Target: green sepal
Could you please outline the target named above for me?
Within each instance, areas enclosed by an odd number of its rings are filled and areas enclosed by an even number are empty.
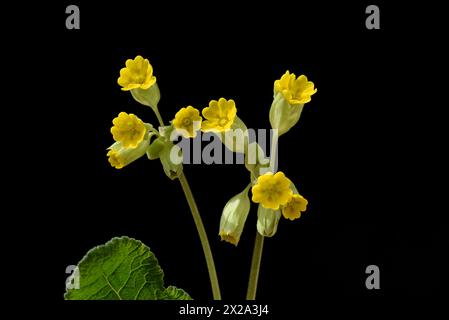
[[[281,215],[280,210],[274,210],[267,208],[265,208],[259,203],[257,215],[258,216],[257,223],[257,229],[260,234],[265,237],[270,237],[274,236],[277,231],[278,225]]]
[[[280,136],[288,131],[298,122],[302,112],[304,104],[291,105],[283,96],[282,93],[276,93],[269,113],[269,118],[272,129],[278,129],[278,136]]]
[[[157,83],[156,83],[147,89],[136,88],[131,90],[131,93],[134,99],[138,102],[142,104],[150,107],[154,109],[158,107],[157,106],[160,100],[160,92]]]
[[[182,152],[180,147],[174,145],[171,141],[166,142],[164,147],[161,151],[159,155],[160,160],[162,164],[164,171],[167,176],[168,177],[173,180],[179,177],[182,172],[183,168],[182,163]],[[172,160],[172,157],[177,158]]]
[[[149,146],[146,152],[148,159],[151,160],[158,159],[160,156],[160,154],[166,145],[167,143],[165,138],[163,137],[158,137],[160,138],[156,138]]]

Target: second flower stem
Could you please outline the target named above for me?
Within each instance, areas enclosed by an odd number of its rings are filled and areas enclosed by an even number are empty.
[[[185,194],[188,203],[191,210],[192,214],[201,242],[209,274],[213,295],[214,300],[221,300],[221,297],[218,280],[215,266],[211,250],[207,236],[203,223],[189,185],[185,176],[182,172],[179,177],[179,180]]]
[[[248,289],[246,299],[249,300],[255,300],[258,282],[261,261],[263,249],[264,237],[256,231],[256,235],[252,258],[250,274],[249,278]]]
[[[180,183],[191,211],[194,222],[196,226],[205,257],[210,280],[214,300],[221,300],[221,295],[219,287],[218,279],[212,253],[208,239],[200,214],[191,190],[187,180],[183,172],[179,177],[179,181]],[[153,109],[161,127],[165,125],[156,105]]]

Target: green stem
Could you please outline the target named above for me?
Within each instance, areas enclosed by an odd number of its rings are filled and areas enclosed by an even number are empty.
[[[158,121],[160,125],[160,126],[164,126],[164,123],[162,118],[159,112],[157,105],[151,108],[153,109],[153,110],[156,115]]]
[[[263,249],[264,237],[256,231],[256,235],[252,258],[250,274],[249,278],[248,289],[246,299],[249,300],[255,300],[259,275],[261,261]]]
[[[221,300],[221,295],[219,287],[218,279],[212,253],[206,232],[197,206],[191,190],[187,180],[183,172],[179,177],[179,181],[183,190],[192,214],[200,239],[206,261],[207,266],[214,300]],[[156,115],[159,122],[160,126],[164,126],[162,118],[156,105],[153,109]]]
[[[221,296],[219,286],[216,270],[210,246],[204,226],[192,193],[185,175],[181,173],[179,180],[184,192],[191,211],[201,242],[208,269],[214,300],[221,300]]]

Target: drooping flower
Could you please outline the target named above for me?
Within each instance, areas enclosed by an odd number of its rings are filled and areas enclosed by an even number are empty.
[[[120,70],[120,76],[117,81],[124,91],[140,88],[145,90],[149,88],[156,83],[156,78],[153,74],[153,68],[148,59],[144,59],[142,56],[138,55],[134,59],[130,59],[126,60],[126,67]]]
[[[298,194],[293,194],[292,198],[291,199],[282,209],[282,213],[284,217],[284,218],[292,220],[300,218],[302,212],[306,210],[308,202],[304,197]]]
[[[205,132],[211,131],[218,132],[223,132],[230,129],[236,117],[237,111],[235,103],[233,99],[227,100],[221,97],[218,101],[214,100],[210,101],[209,106],[203,109],[202,112],[203,115],[206,120],[202,122],[202,127],[201,129]]]
[[[119,112],[119,116],[113,119],[113,127],[111,128],[111,132],[115,141],[120,142],[126,148],[135,148],[144,138],[145,134],[147,130],[142,120],[133,114],[128,114],[125,112]]]
[[[185,138],[196,137],[197,132],[201,127],[202,118],[200,115],[199,110],[191,106],[185,107],[187,108],[182,108],[176,113],[175,118],[172,123],[175,129],[179,130]]]
[[[112,167],[117,168],[115,169],[120,169],[124,167],[143,156],[146,152],[149,145],[149,137],[140,142],[135,148],[126,147],[120,142],[116,142],[108,148],[107,156],[108,160]]]
[[[293,193],[290,187],[291,182],[282,172],[278,172],[275,174],[268,172],[263,175],[259,176],[256,184],[252,188],[252,201],[256,203],[260,203],[264,207],[269,209],[278,210],[280,206],[287,204],[290,200]]]
[[[248,215],[250,210],[250,202],[248,196],[248,192],[250,185],[247,186],[242,192],[231,198],[225,206],[221,217],[219,234],[222,240],[226,241],[232,244],[237,245],[239,241]]]
[[[297,79],[294,73],[290,74],[288,70],[280,79],[274,82],[274,88],[275,92],[280,92],[288,102],[290,105],[304,104],[311,101],[311,96],[318,91],[314,86],[313,82],[309,81],[305,75],[300,75]]]
[[[108,160],[112,167],[119,169],[123,168],[125,165],[124,159],[121,157],[119,152],[115,150],[108,150],[107,156],[108,158]]]

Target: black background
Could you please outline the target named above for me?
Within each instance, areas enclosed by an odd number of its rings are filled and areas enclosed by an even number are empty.
[[[129,93],[121,91],[116,81],[126,59],[142,55],[152,63],[161,93],[160,112],[167,123],[179,108],[189,105],[202,109],[212,99],[231,98],[236,101],[239,116],[251,128],[269,128],[268,113],[272,100],[273,82],[287,70],[308,76],[319,90],[306,106],[298,125],[281,138],[279,149],[280,169],[292,179],[309,202],[308,211],[293,222],[282,219],[275,237],[266,239],[258,292],[259,300],[269,302],[296,301],[305,297],[329,298],[360,297],[364,298],[444,295],[448,284],[448,227],[443,218],[445,211],[439,205],[439,197],[445,193],[427,178],[438,178],[439,173],[427,160],[435,164],[441,160],[433,150],[436,139],[424,139],[424,132],[436,137],[438,126],[430,126],[429,119],[436,107],[428,102],[432,85],[426,77],[430,61],[423,54],[443,55],[442,51],[428,50],[437,29],[417,18],[410,18],[409,6],[392,7],[380,2],[381,30],[365,29],[365,8],[369,3],[307,3],[300,1],[244,5],[230,2],[163,4],[149,1],[118,4],[94,4],[77,2],[81,11],[81,30],[65,30],[65,3],[49,7],[43,48],[35,48],[38,53],[46,52],[50,43],[52,55],[46,55],[52,76],[52,89],[48,94],[46,111],[53,120],[50,132],[58,132],[44,175],[51,186],[42,201],[49,215],[43,218],[53,263],[49,266],[56,281],[50,295],[55,302],[63,299],[66,266],[77,263],[91,247],[104,243],[114,236],[126,235],[144,241],[156,255],[165,273],[165,282],[185,289],[195,300],[211,300],[206,267],[198,237],[179,183],[166,178],[159,162],[141,159],[119,171],[108,166],[105,149],[113,142],[110,133],[111,121],[121,111],[134,113],[146,122],[157,124],[152,111],[134,101]],[[238,248],[219,240],[218,227],[222,208],[230,197],[243,190],[249,176],[243,165],[185,165],[184,170],[194,193],[210,239],[224,300],[241,301],[245,295],[255,231],[256,209],[254,204]],[[381,289],[368,291],[365,286],[365,267],[371,264],[379,265],[381,274]],[[424,25],[434,32],[423,30]]]

